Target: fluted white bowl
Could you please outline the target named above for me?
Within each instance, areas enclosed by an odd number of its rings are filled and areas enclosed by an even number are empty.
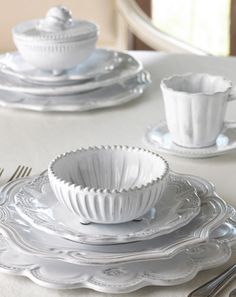
[[[107,224],[112,224],[126,222],[138,218],[143,215],[159,201],[166,186],[169,169],[168,164],[161,156],[147,150],[138,148],[123,146],[105,146],[101,147],[93,147],[86,149],[81,149],[60,155],[50,162],[48,169],[48,173],[51,186],[58,200],[72,212],[79,216],[80,221],[85,222],[91,222]]]

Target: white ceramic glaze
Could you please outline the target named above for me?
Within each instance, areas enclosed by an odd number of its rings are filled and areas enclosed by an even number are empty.
[[[217,137],[215,145],[209,147],[199,148],[192,148],[184,147],[176,145],[173,141],[172,136],[168,129],[167,125],[165,121],[149,127],[146,132],[144,141],[147,146],[151,149],[160,152],[187,158],[207,158],[231,152],[231,151],[236,150],[236,122],[224,122],[222,131],[218,137]]]
[[[126,84],[128,80],[133,79],[137,76],[140,77],[140,73],[148,73],[145,71],[143,71],[143,67],[141,63],[137,60],[128,54],[119,52],[118,56],[122,61],[111,71],[104,73],[102,68],[96,79],[90,80],[86,80],[82,83],[64,84],[49,84],[43,85],[35,84],[35,82],[20,79],[12,74],[8,74],[0,69],[0,90],[15,92],[20,93],[17,95],[33,94],[41,96],[44,95],[55,97],[59,97],[66,95],[72,94],[74,95],[82,92],[87,93],[99,88],[106,87],[110,86],[114,84]],[[61,74],[57,79],[53,80],[53,82],[58,80],[65,75]],[[52,75],[48,74],[46,75],[52,77]],[[86,68],[85,73],[88,72]]]
[[[88,266],[76,265],[54,260],[48,260],[19,252],[10,247],[3,236],[0,237],[0,272],[9,274],[27,277],[38,285],[53,289],[63,289],[90,288],[103,293],[128,293],[150,285],[161,286],[166,286],[182,284],[194,278],[199,271],[209,269],[223,264],[231,257],[231,246],[235,244],[235,224],[231,222],[225,222],[210,234],[211,240],[207,243],[195,245],[181,252],[172,258],[159,260],[123,264],[116,266],[112,265],[100,266]]]
[[[15,196],[26,182],[33,179],[31,178],[19,179],[9,183],[2,188],[0,197],[1,201],[0,216],[0,231],[7,239],[9,245],[21,253],[25,253],[31,256],[36,256],[44,259],[60,261],[76,264],[91,265],[106,265],[136,262],[136,261],[155,260],[170,258],[191,246],[209,241],[209,234],[218,226],[223,223],[226,219],[235,215],[235,211],[230,207],[215,193],[213,185],[206,181],[198,177],[192,176],[179,175],[180,178],[186,179],[196,188],[201,200],[201,210],[198,216],[184,227],[169,234],[163,235],[152,239],[123,244],[99,245],[94,245],[82,244],[51,235],[36,229],[31,224],[26,222],[18,213],[15,208]]]
[[[81,112],[101,108],[105,108],[122,105],[141,96],[146,88],[150,85],[151,82],[149,73],[145,71],[142,71],[133,78],[128,80],[122,84],[118,83],[103,88],[99,88],[96,90],[83,93],[59,96],[34,95],[0,90],[0,106],[8,108],[20,109],[41,112]]]
[[[161,198],[166,187],[169,170],[168,163],[160,156],[144,149],[124,146],[102,146],[100,147],[91,147],[87,149],[82,149],[60,155],[50,162],[48,169],[49,180],[52,188],[58,200],[73,213],[78,215],[79,219],[85,222],[91,222],[107,224],[114,224],[131,221],[143,215],[153,207]]]
[[[98,29],[95,24],[87,21],[76,21],[72,20],[70,12],[62,6],[57,6],[50,9],[47,14],[45,19],[41,20],[26,21],[14,27],[12,31],[15,44],[21,54],[25,60],[35,67],[44,70],[51,71],[56,74],[60,73],[66,69],[72,68],[76,65],[87,59],[91,54],[95,48],[96,43],[98,36]]]
[[[187,74],[172,76],[162,80],[161,85],[165,106],[165,111],[168,128],[172,136],[173,142],[183,147],[198,148],[214,145],[218,136],[222,130],[227,101],[234,99],[231,92],[232,88],[232,83],[220,76],[213,76],[208,74],[194,73]]]
[[[62,238],[81,243],[92,244],[116,244],[145,240],[160,236],[174,231],[188,224],[193,218],[199,214],[201,201],[196,192],[195,188],[191,186],[187,180],[171,172],[168,177],[168,184],[161,200],[143,216],[137,220],[122,224],[105,225],[95,224],[84,225],[80,223],[77,216],[70,213],[69,210],[59,203],[51,189],[47,175],[39,176],[24,185],[20,191],[15,196],[15,206],[20,215],[31,225],[38,229],[50,234],[54,234]]]
[[[69,70],[65,71],[60,75],[55,76],[50,72],[41,71],[40,69],[36,69],[28,63],[23,59],[19,52],[10,52],[0,56],[0,71],[8,75],[18,78],[25,81],[41,85],[50,85],[54,86],[85,82],[87,80],[97,79],[105,74],[108,75],[118,67],[122,63],[127,60],[130,56],[124,53],[119,52],[100,48],[94,50],[90,57],[80,64]]]

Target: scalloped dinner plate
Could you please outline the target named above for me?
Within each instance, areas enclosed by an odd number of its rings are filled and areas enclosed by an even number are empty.
[[[120,52],[116,52],[119,60],[122,61],[115,67],[110,71],[108,73],[104,73],[98,76],[93,80],[88,79],[83,82],[79,83],[69,84],[62,84],[50,85],[46,84],[42,85],[36,84],[31,81],[26,81],[7,73],[4,70],[5,68],[0,69],[0,90],[9,91],[19,93],[27,93],[32,95],[36,95],[59,96],[91,91],[97,88],[106,87],[116,84],[121,84],[134,77],[141,71],[143,70],[142,64],[137,60],[128,54]],[[84,72],[86,73],[86,69]]]
[[[76,265],[54,260],[49,261],[41,258],[20,253],[10,247],[4,237],[0,237],[0,272],[7,273],[13,275],[26,276],[38,285],[55,289],[64,289],[89,288],[106,293],[128,293],[149,285],[162,286],[178,285],[186,282],[194,278],[199,271],[212,268],[223,264],[231,257],[231,247],[235,242],[236,228],[234,222],[229,221],[224,223],[210,234],[211,238],[209,242],[197,245],[184,250],[172,258],[168,259],[140,262],[123,264],[116,266],[112,265],[102,266],[86,266]]]
[[[47,112],[79,112],[101,108],[105,108],[124,104],[142,95],[144,91],[149,85],[151,83],[150,74],[146,71],[140,71],[137,75],[121,84],[118,82],[112,85],[87,92],[57,96],[53,96],[35,95],[24,93],[1,90],[0,87],[0,106],[10,108]]]
[[[205,242],[209,240],[209,232],[221,224],[235,211],[230,207],[220,198],[216,194],[213,186],[208,182],[198,177],[180,175],[185,178],[196,188],[198,194],[201,199],[201,209],[199,214],[187,225],[169,234],[164,235],[148,240],[133,242],[124,244],[98,245],[91,245],[74,242],[59,237],[59,236],[48,234],[35,228],[19,215],[15,208],[15,196],[26,182],[30,181],[32,178],[21,179],[11,182],[4,186],[1,191],[0,226],[0,232],[7,237],[8,244],[13,248],[32,256],[37,256],[49,260],[59,260],[70,263],[91,265],[129,263],[138,261],[151,260],[159,260],[165,258],[170,258],[184,250],[188,247]]]

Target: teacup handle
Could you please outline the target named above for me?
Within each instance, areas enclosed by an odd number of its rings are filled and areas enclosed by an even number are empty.
[[[233,87],[230,92],[228,97],[228,101],[231,101],[236,100],[236,87]]]

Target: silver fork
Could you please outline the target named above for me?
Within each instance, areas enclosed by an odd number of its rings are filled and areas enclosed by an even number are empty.
[[[236,295],[236,288],[234,289],[230,292],[229,297],[235,297]]]
[[[4,169],[2,168],[0,168],[0,177],[1,177],[4,171]]]
[[[218,276],[209,281],[189,294],[188,297],[213,297],[217,295],[236,275],[236,264],[234,264]],[[236,292],[231,292],[231,297],[236,296],[236,295],[233,294]]]
[[[12,176],[9,178],[8,182],[12,181],[16,179],[25,177],[29,176],[32,170],[32,168],[31,167],[23,166],[19,165],[16,169]]]

